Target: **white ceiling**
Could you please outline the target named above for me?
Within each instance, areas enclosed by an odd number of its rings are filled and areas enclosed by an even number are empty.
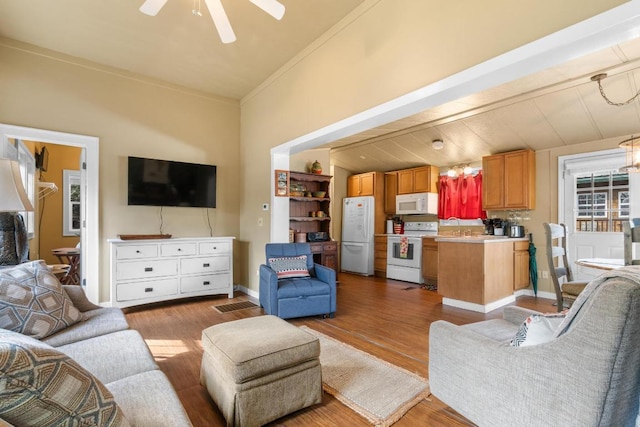
[[[137,11],[144,0],[0,0],[0,36],[208,93],[239,99],[247,94],[331,27],[360,5],[365,0],[280,0],[287,7],[284,19],[277,21],[247,0],[222,0],[238,39],[234,44],[222,44],[202,0],[202,18],[190,13],[200,0],[170,0],[155,18]],[[523,148],[537,150],[640,133],[640,108],[638,100],[622,108],[606,105],[590,76],[604,71],[610,76],[602,81],[606,94],[614,100],[626,100],[640,88],[640,41],[631,41],[495,88],[441,106],[332,143],[332,159],[335,164],[353,172],[395,170],[427,163],[442,167],[463,163],[477,163],[483,155]],[[430,145],[433,139],[444,139],[445,147],[437,152]]]

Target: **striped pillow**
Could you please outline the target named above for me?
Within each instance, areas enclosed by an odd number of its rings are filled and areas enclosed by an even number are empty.
[[[307,268],[307,255],[301,255],[299,256],[291,257],[269,258],[268,260],[270,268],[276,272],[279,279],[288,278],[311,277]]]
[[[517,332],[515,337],[511,342],[511,346],[518,347],[534,345],[545,343],[551,341],[554,337],[556,331],[566,316],[566,313],[535,314],[527,317]]]

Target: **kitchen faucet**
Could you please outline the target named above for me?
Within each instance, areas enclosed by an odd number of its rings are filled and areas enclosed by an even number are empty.
[[[461,236],[461,230],[460,219],[454,216],[447,218],[447,221],[454,220],[456,220],[457,221],[458,229],[457,235],[460,236]]]

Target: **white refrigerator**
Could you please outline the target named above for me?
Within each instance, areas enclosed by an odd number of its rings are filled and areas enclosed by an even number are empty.
[[[374,275],[374,197],[370,196],[343,198],[343,206],[341,256],[341,270],[364,275]]]

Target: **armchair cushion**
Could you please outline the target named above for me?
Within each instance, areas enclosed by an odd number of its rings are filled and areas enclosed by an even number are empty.
[[[46,337],[62,329],[69,327],[82,319],[82,313],[75,307],[60,283],[43,261],[39,260],[25,263],[0,271],[0,327],[24,334],[38,339]]]
[[[310,277],[309,271],[307,267],[307,255],[298,255],[300,256],[271,258],[268,259],[269,266],[276,272],[278,279],[305,277]]]

